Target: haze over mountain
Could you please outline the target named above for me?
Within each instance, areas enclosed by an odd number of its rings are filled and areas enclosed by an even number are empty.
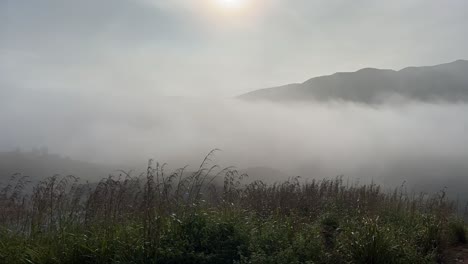
[[[468,1],[402,1],[312,1],[308,0],[286,1],[242,1],[246,3],[259,2],[248,13],[226,12],[208,7],[208,1],[168,0],[100,0],[67,1],[45,0],[41,1],[0,1],[0,59],[0,152],[9,152],[0,157],[0,178],[7,179],[17,171],[35,178],[57,174],[73,174],[82,178],[100,178],[127,166],[137,173],[145,170],[149,157],[169,165],[168,170],[189,165],[188,170],[195,170],[207,152],[216,147],[224,151],[216,156],[216,165],[235,167],[251,176],[276,180],[299,175],[305,178],[319,178],[343,175],[352,179],[371,180],[393,186],[405,180],[410,184],[431,184],[438,189],[448,180],[465,193],[468,171],[468,132],[467,61],[462,61],[430,67],[408,68],[401,71],[369,69],[314,78],[304,83],[254,92],[241,98],[281,100],[292,104],[238,100],[231,98],[253,89],[294,82],[330,73],[352,71],[365,67],[400,69],[409,65],[432,65],[468,57],[467,15]],[[52,153],[69,156],[71,160],[53,156],[10,152],[17,148],[28,150],[46,145]],[[380,102],[411,100],[406,104],[386,104],[381,107],[372,107]],[[431,103],[440,100],[447,103]]]
[[[118,175],[119,173],[116,168],[111,166],[90,162],[74,160],[68,157],[63,157],[57,154],[50,154],[43,147],[41,150],[37,149],[30,151],[24,151],[18,150],[6,152],[0,152],[0,186],[3,184],[8,183],[9,179],[14,176],[18,177],[27,176],[29,180],[36,182],[55,175],[59,175],[63,177],[68,175],[72,175],[78,177],[84,181],[97,181],[111,174]]]
[[[398,71],[385,69],[366,68],[353,72],[341,72],[326,76],[322,76],[310,79],[303,83],[295,83],[277,87],[258,90],[238,96],[242,99],[253,100],[265,100],[282,102],[301,101],[318,101],[322,102],[333,101],[345,101],[369,104],[380,104],[385,102],[407,100],[429,102],[443,101],[448,102],[468,102],[468,60],[458,60],[453,62],[434,66],[416,67],[408,67]]]

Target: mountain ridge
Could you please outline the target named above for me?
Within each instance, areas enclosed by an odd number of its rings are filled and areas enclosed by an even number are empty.
[[[268,88],[264,88],[240,95],[236,98],[247,100],[263,100],[280,102],[285,101],[348,101],[371,104],[377,104],[385,102],[390,98],[398,97],[420,101],[447,101],[451,102],[460,101],[468,102],[468,60],[458,60],[451,62],[431,66],[407,67],[398,70],[370,68],[363,68],[353,72],[337,72],[333,74],[310,78],[302,83],[294,83]]]

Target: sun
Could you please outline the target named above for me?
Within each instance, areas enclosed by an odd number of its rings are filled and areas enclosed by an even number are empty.
[[[256,19],[260,17],[260,11],[264,11],[265,8],[264,1],[273,1],[271,0],[196,0],[203,3],[198,10],[201,12],[199,16],[209,22],[210,26],[217,28],[221,25],[224,27],[242,27],[254,24]]]
[[[227,10],[237,10],[245,8],[248,0],[215,0],[218,7]]]

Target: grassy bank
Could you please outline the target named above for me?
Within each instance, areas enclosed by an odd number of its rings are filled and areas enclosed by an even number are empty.
[[[243,185],[242,176],[230,168],[214,173],[218,167],[207,167],[207,158],[197,172],[185,173],[183,168],[167,175],[163,166],[149,164],[147,172],[139,177],[133,177],[123,172],[119,176],[103,179],[98,185],[82,184],[73,177],[52,177],[38,184],[30,195],[22,193],[28,180],[19,176],[2,189],[0,195],[0,263],[436,263],[443,260],[442,252],[451,245],[466,242],[464,223],[456,217],[453,204],[446,199],[444,192],[428,195],[407,194],[403,187],[391,192],[382,191],[377,185],[356,185],[345,183],[341,179],[301,182],[297,177],[282,183],[268,185],[259,181]]]

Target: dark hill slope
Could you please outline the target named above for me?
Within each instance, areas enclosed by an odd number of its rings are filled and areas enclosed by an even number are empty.
[[[293,101],[347,101],[370,104],[378,104],[393,98],[423,101],[446,101],[451,102],[468,101],[468,60],[459,60],[454,62],[435,66],[417,67],[409,67],[399,71],[368,68],[353,72],[336,73],[332,75],[313,78],[301,84],[293,84],[277,87],[258,90],[239,96],[239,98],[247,100],[264,100],[284,102]]]

